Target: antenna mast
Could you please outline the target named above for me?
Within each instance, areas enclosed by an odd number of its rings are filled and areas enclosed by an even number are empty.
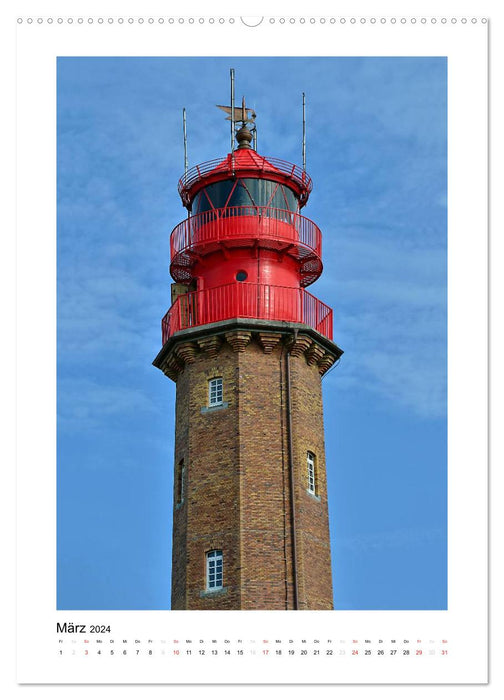
[[[186,183],[187,179],[188,164],[187,147],[187,140],[186,117],[186,110],[187,109],[183,108],[183,127],[184,149],[184,183]]]
[[[303,172],[306,172],[306,124],[305,103],[306,105],[305,98],[305,94],[303,91],[302,96],[302,120],[303,124],[302,139],[302,152]]]
[[[246,107],[244,96],[240,107],[235,107],[235,73],[234,69],[230,69],[231,87],[231,105],[215,105],[229,116],[225,118],[230,121],[231,131],[231,161],[234,169],[234,162],[235,138],[240,134],[249,134],[245,137],[245,141],[241,140],[238,148],[250,148],[249,142],[254,138],[254,148],[256,148],[257,140],[255,123],[256,115],[254,110]],[[241,122],[241,128],[237,133],[236,128],[236,122]],[[252,125],[250,130],[247,128],[247,123]]]
[[[231,119],[230,124],[231,122],[231,153],[233,153],[234,149],[235,122],[235,87],[234,80],[235,76],[234,73],[234,69],[230,69],[231,87],[231,113],[230,115]]]

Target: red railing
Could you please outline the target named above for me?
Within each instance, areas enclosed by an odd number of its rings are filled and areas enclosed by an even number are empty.
[[[210,243],[235,239],[260,239],[298,245],[320,257],[322,236],[319,228],[309,219],[288,210],[266,207],[249,205],[245,206],[232,206],[209,210],[183,220],[173,230],[170,237],[171,257],[173,262],[177,255],[193,248]],[[296,254],[301,257],[300,252]]]
[[[311,178],[301,167],[278,158],[261,156],[254,152],[252,161],[246,160],[242,164],[236,155],[234,161],[229,153],[226,159],[216,159],[199,164],[190,168],[179,180],[178,189],[180,195],[184,199],[184,194],[199,180],[215,173],[233,175],[241,171],[257,170],[261,172],[274,174],[279,172],[291,179],[302,189],[309,194],[313,187]]]
[[[296,288],[239,282],[180,295],[162,320],[162,340],[163,344],[175,333],[184,329],[235,318],[246,318],[303,323],[310,326],[323,335],[332,340],[332,309],[302,288]]]

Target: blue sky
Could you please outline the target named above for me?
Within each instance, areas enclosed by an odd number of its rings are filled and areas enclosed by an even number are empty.
[[[309,290],[334,309],[334,339],[346,351],[340,363],[323,379],[335,609],[443,609],[447,607],[446,470],[446,361],[447,357],[446,256],[446,62],[444,58],[232,58],[59,58],[58,68],[58,609],[170,609],[170,589],[174,417],[175,385],[150,364],[161,346],[160,320],[170,304],[169,233],[185,214],[175,187],[183,169],[181,110],[187,108],[190,165],[223,156],[229,151],[229,126],[215,105],[229,102],[229,67],[235,67],[237,97],[243,95],[258,114],[258,152],[297,163],[301,162],[301,92],[307,97],[307,168],[315,183],[305,214],[322,229],[324,274]]]

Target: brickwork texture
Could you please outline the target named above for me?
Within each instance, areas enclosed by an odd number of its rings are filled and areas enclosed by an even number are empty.
[[[321,378],[321,358],[325,353],[309,338],[293,346],[291,334],[236,332],[197,339],[184,344],[178,352],[178,365],[170,358],[168,371],[177,383],[175,451],[174,465],[184,464],[183,500],[179,504],[180,484],[174,473],[172,609],[265,610],[324,610],[333,608]],[[223,589],[207,591],[206,570],[206,553],[215,549],[223,552]],[[223,379],[223,405],[214,407],[209,406],[208,382],[217,376]],[[316,494],[308,492],[307,452],[315,455]],[[290,393],[287,379],[290,374]]]

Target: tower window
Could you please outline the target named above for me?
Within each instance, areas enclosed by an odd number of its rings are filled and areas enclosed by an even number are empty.
[[[182,459],[177,465],[175,478],[176,492],[175,500],[177,505],[181,505],[184,501],[185,481],[185,469],[184,460]]]
[[[217,377],[209,380],[209,406],[215,406],[223,404],[223,381],[222,377]]]
[[[236,280],[241,282],[246,280],[248,275],[247,276],[247,272],[243,270],[241,270],[236,273]]]
[[[206,586],[207,590],[217,590],[223,588],[223,557],[222,550],[212,550],[206,553]]]
[[[316,465],[316,457],[312,452],[308,451],[307,454],[307,491],[313,495],[317,495]]]

